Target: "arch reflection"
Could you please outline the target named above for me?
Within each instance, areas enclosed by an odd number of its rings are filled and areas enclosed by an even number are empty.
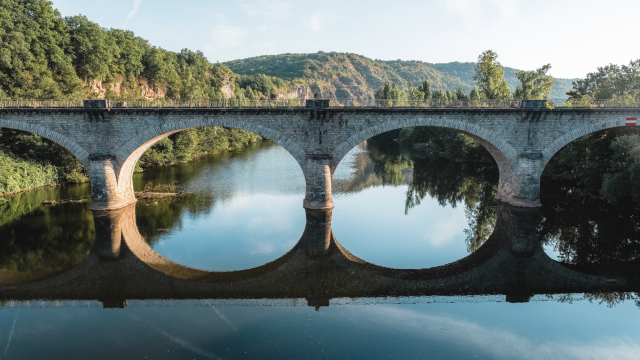
[[[536,237],[538,210],[518,208],[498,203],[496,229],[487,241],[474,253],[455,262],[439,267],[424,269],[394,269],[377,266],[351,255],[335,238],[331,230],[332,211],[307,210],[307,223],[304,233],[293,249],[279,259],[256,268],[226,272],[203,271],[186,267],[167,260],[153,251],[138,232],[135,219],[135,205],[118,210],[94,214],[97,235],[93,250],[79,266],[66,272],[42,280],[11,285],[4,283],[0,288],[0,300],[42,299],[99,299],[105,306],[118,307],[126,306],[126,299],[199,299],[204,298],[225,299],[305,298],[311,306],[326,306],[332,298],[395,296],[505,294],[510,302],[526,301],[534,294],[575,293],[623,291],[627,292],[640,290],[640,284],[627,277],[610,278],[579,272],[550,259],[545,253]]]
[[[353,149],[338,168],[334,180],[334,195],[341,215],[335,222],[336,235],[354,254],[387,267],[420,268],[437,266],[459,259],[474,251],[484,243],[494,229],[496,220],[495,199],[498,183],[498,169],[493,159],[484,147],[465,136],[450,130],[424,127],[418,127],[389,132],[372,138]],[[377,247],[369,247],[370,242],[376,242]],[[371,238],[365,241],[361,234]]]

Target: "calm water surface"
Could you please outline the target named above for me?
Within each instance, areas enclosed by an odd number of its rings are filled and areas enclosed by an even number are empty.
[[[128,299],[126,308],[115,309],[103,308],[99,298],[19,301],[12,300],[12,285],[0,285],[0,348],[0,359],[52,358],[59,359],[417,359],[640,359],[640,311],[633,294],[620,294],[626,301],[591,294],[535,295],[528,303],[507,303],[504,295],[461,296],[333,297],[326,307],[309,306],[305,298],[274,299],[260,294],[239,300],[212,300]],[[136,192],[149,184],[178,184],[179,188],[192,194],[184,198],[137,202],[135,206],[135,220],[140,234],[153,250],[166,259],[191,268],[216,271],[228,271],[254,268],[278,259],[295,248],[305,232],[304,179],[298,164],[285,150],[269,141],[234,153],[211,157],[177,167],[148,170],[134,177]],[[407,205],[419,182],[428,183],[430,175],[417,162],[412,166],[391,166],[365,143],[352,150],[336,169],[331,227],[336,240],[350,253],[364,261],[387,268],[420,269],[447,264],[470,255],[487,237],[471,238],[480,210],[495,211],[493,203],[465,207],[465,200],[442,202],[443,190],[433,190],[416,205]],[[0,284],[37,282],[84,263],[96,237],[96,228],[87,202],[73,201],[52,207],[40,206],[42,200],[82,200],[90,196],[87,184],[37,190],[9,198],[0,204]],[[541,210],[539,229],[549,226],[546,218],[562,219],[563,199]],[[575,256],[550,243],[544,248],[555,258]],[[120,289],[108,288],[100,297],[116,297]],[[493,216],[485,225],[490,229],[497,225]]]

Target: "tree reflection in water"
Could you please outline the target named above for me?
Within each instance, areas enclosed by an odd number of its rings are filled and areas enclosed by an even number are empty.
[[[66,199],[75,195],[82,195],[84,191],[68,193],[63,189],[42,189],[17,195],[0,202],[0,234],[0,269],[5,271],[30,273],[41,272],[54,273],[74,266],[80,262],[92,247],[95,237],[95,232],[93,218],[88,202],[65,203],[50,207],[40,206],[43,200],[58,199],[61,192]]]
[[[469,225],[466,239],[468,252],[473,252],[485,242],[493,231],[496,221],[496,214],[494,201],[499,177],[498,169],[491,155],[479,144],[464,135],[445,129],[426,127],[418,127],[389,132],[370,139],[367,145],[374,163],[374,172],[384,185],[399,185],[404,179],[403,170],[409,167],[413,168],[412,178],[409,183],[405,204],[405,212],[409,212],[411,208],[418,206],[426,196],[436,199],[440,205],[455,207],[460,204],[464,206]]]
[[[195,193],[184,197],[174,198],[165,198],[157,200],[141,200],[136,203],[136,220],[140,233],[144,238],[148,244],[152,246],[158,242],[161,236],[165,234],[169,230],[182,228],[183,214],[188,213],[193,216],[204,215],[208,214],[214,206],[215,202],[214,196],[204,193]]]

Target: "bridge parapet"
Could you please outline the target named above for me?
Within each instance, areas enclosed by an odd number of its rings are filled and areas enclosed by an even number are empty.
[[[30,109],[65,108],[101,109],[135,109],[188,108],[192,109],[225,108],[236,108],[240,109],[251,108],[295,108],[320,110],[330,108],[423,108],[490,109],[521,109],[526,110],[564,108],[570,109],[581,108],[597,109],[620,108],[640,108],[640,100],[618,99],[586,99],[582,100],[568,99],[527,100],[505,99],[443,100],[437,99],[423,100],[369,99],[305,99],[293,98],[289,99],[265,100],[231,99],[208,99],[192,100],[170,99],[142,99],[121,101],[103,100],[38,100],[0,99],[0,109],[26,108]]]

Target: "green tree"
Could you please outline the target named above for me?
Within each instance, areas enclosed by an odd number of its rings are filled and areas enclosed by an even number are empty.
[[[469,99],[472,100],[477,100],[482,98],[482,94],[480,93],[476,87],[473,87],[470,92],[469,95]]]
[[[163,50],[152,46],[149,46],[146,50],[142,57],[141,61],[143,69],[142,76],[148,80],[152,85],[167,85],[168,90],[177,90],[179,78],[175,68],[177,60],[175,54]]]
[[[456,99],[461,100],[468,100],[469,98],[470,97],[466,94],[464,92],[462,87],[458,87],[455,93],[455,95]]]
[[[504,71],[501,65],[497,60],[498,54],[488,49],[478,57],[478,61],[475,67],[475,72],[473,79],[477,84],[484,97],[488,99],[508,99],[511,95],[509,86],[507,82],[504,78]]]
[[[624,65],[620,66],[613,64],[603,67],[599,67],[596,72],[589,73],[585,79],[578,80],[573,82],[573,89],[566,93],[570,99],[581,99],[585,97],[600,99],[611,99],[615,97],[622,97],[626,95],[630,95],[636,99],[640,91],[640,59],[629,62],[629,65]]]
[[[636,206],[640,207],[640,170],[640,136],[634,134],[621,136],[611,143],[610,147],[613,153],[608,162],[609,166],[608,172],[603,176],[601,193],[612,203],[616,204],[622,201],[631,199]]]
[[[457,98],[455,98],[453,93],[448,89],[447,88],[446,95],[448,100],[454,100]]]
[[[65,51],[69,43],[68,28],[58,11],[52,8],[50,2],[43,0],[0,0],[0,87],[10,98],[20,98],[53,99],[63,97],[78,96],[81,89],[81,84],[72,67],[71,58]]]
[[[520,83],[515,90],[513,95],[514,99],[533,100],[538,100],[547,99],[549,94],[550,94],[554,85],[553,77],[547,74],[551,67],[551,64],[547,64],[542,67],[534,71],[516,71],[515,76],[519,79]]]
[[[430,100],[432,97],[431,83],[427,80],[423,80],[425,81],[419,86],[418,87],[418,91],[424,93],[424,100]]]
[[[110,72],[113,74],[119,74],[132,85],[134,84],[136,79],[142,72],[144,68],[142,59],[149,45],[146,41],[134,35],[131,31],[127,31],[116,29],[111,29],[108,35],[114,39],[117,49],[114,61],[110,65]]]
[[[413,88],[412,83],[413,82],[409,82],[409,88],[407,94],[407,96],[409,100],[422,100],[425,98],[425,94],[418,88]]]
[[[437,89],[432,92],[432,99],[435,100],[449,100],[447,93],[440,89]]]
[[[375,99],[384,100],[401,100],[406,99],[406,93],[397,87],[396,83],[390,84],[385,81],[385,84],[379,88],[375,94]]]
[[[78,76],[86,82],[94,80],[111,81],[115,79],[110,70],[110,65],[114,60],[118,51],[115,39],[109,36],[108,32],[97,24],[90,21],[84,16],[80,15],[65,18],[65,21],[69,28],[70,41],[69,48],[73,61],[74,67]]]

